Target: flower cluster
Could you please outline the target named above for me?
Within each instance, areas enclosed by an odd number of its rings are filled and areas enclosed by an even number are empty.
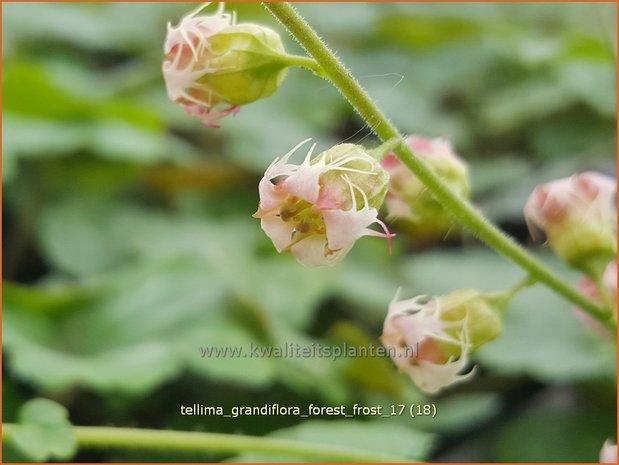
[[[392,299],[384,324],[381,342],[396,354],[392,358],[399,370],[409,375],[413,381],[425,392],[433,394],[445,387],[466,380],[472,376],[473,370],[462,374],[468,363],[471,352],[499,336],[502,326],[500,314],[505,302],[471,289],[464,289],[439,297],[419,296],[405,300],[398,300],[399,293]]]
[[[209,127],[218,127],[217,122],[222,117],[237,113],[242,105],[270,96],[275,92],[285,77],[289,64],[280,36],[269,28],[253,24],[236,24],[235,16],[224,12],[224,3],[220,2],[217,12],[213,15],[200,14],[207,3],[185,16],[177,26],[168,25],[168,32],[164,45],[163,73],[169,98],[183,107],[189,115],[198,119]]]
[[[384,223],[377,218],[379,208],[385,196],[388,182],[388,175],[378,162],[368,154],[362,146],[347,144],[337,145],[313,158],[314,144],[300,165],[291,164],[289,158],[308,139],[297,146],[280,159],[276,159],[267,170],[259,185],[260,205],[254,216],[260,218],[262,228],[271,239],[279,252],[291,252],[300,263],[309,266],[333,265],[343,258],[358,238],[367,235],[379,236],[390,240],[393,235],[389,233]],[[376,222],[385,232],[380,232],[367,228]]]
[[[378,217],[382,204],[386,203],[388,218],[421,243],[443,237],[454,228],[452,219],[443,206],[417,177],[391,152],[384,157],[359,145],[341,143],[313,157],[315,143],[300,164],[291,162],[291,157],[308,139],[269,166],[259,184],[259,207],[254,215],[279,252],[289,252],[302,264],[308,266],[335,265],[348,253],[358,239],[366,235],[386,238],[390,249],[393,235]],[[241,106],[272,95],[281,84],[289,66],[307,64],[307,58],[287,56],[279,36],[268,28],[253,24],[237,24],[234,15],[225,13],[221,2],[216,14],[204,16],[202,6],[184,17],[176,28],[168,25],[163,72],[169,97],[206,125],[215,128],[220,118],[238,112]],[[435,393],[447,386],[470,378],[474,371],[466,371],[471,354],[480,346],[498,337],[501,332],[501,313],[515,292],[524,286],[518,286],[504,293],[484,294],[472,289],[463,289],[438,297],[420,296],[405,300],[392,299],[380,339],[396,355],[392,358],[400,371],[406,373],[424,392]],[[581,291],[595,301],[615,312],[612,318],[616,321],[616,180],[597,173],[586,172],[538,186],[527,201],[524,213],[533,238],[544,237],[558,256],[587,275],[581,282]],[[468,198],[471,191],[468,168],[445,138],[428,139],[414,135],[406,138],[407,145],[442,181],[459,198]],[[370,228],[377,224],[380,230]]]

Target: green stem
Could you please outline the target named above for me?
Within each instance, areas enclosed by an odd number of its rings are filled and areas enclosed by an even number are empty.
[[[514,297],[516,295],[521,291],[529,287],[530,287],[536,283],[536,281],[530,277],[526,277],[516,284],[511,288],[507,291],[510,296],[510,297]]]
[[[389,153],[393,152],[398,146],[402,144],[402,138],[396,137],[385,142],[379,146],[375,148],[368,151],[371,156],[379,161],[380,161]]]
[[[406,462],[411,460],[402,457],[364,452],[337,446],[331,446],[294,440],[214,433],[129,428],[78,426],[73,429],[79,448],[91,449],[170,451],[199,452],[224,454],[244,452],[253,452],[294,457],[317,461],[364,462]],[[16,424],[2,424],[2,442],[11,440]]]
[[[290,66],[298,66],[306,68],[310,70],[315,74],[321,77],[326,78],[326,74],[317,61],[311,58],[305,56],[291,55],[286,55],[286,63]]]
[[[558,276],[550,269],[521,247],[515,241],[486,220],[473,205],[450,189],[422,159],[418,158],[404,142],[400,133],[376,105],[358,82],[314,31],[290,4],[274,2],[262,4],[277,20],[281,22],[322,68],[326,76],[373,130],[381,140],[386,141],[396,138],[402,142],[394,151],[400,159],[420,180],[453,217],[489,246],[527,271],[531,278],[544,284],[612,329],[614,325],[610,318],[612,314],[610,310],[599,306],[585,297],[568,282]]]
[[[529,277],[526,277],[512,287],[506,290],[487,293],[484,293],[484,297],[490,301],[498,310],[502,312],[506,310],[509,304],[518,293],[536,283],[536,281]]]

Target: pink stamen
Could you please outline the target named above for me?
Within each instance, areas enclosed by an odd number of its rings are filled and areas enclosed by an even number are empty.
[[[214,107],[205,106],[201,107],[196,105],[191,106],[186,106],[185,108],[188,114],[201,120],[204,125],[211,128],[220,128],[220,126],[215,122],[228,115],[235,115],[240,111],[241,107],[237,105],[231,106],[225,109],[217,109]]]
[[[390,233],[386,225],[382,220],[376,219],[376,223],[377,223],[382,227],[385,232],[386,233],[377,233],[377,237],[382,237],[386,239],[388,243],[388,248],[390,256],[392,253],[392,238],[397,236],[395,235],[397,234]]]

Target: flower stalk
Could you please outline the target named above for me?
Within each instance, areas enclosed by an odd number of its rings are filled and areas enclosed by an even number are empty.
[[[411,459],[394,456],[357,451],[349,448],[311,443],[295,440],[216,433],[128,428],[87,426],[75,426],[73,430],[79,447],[85,449],[166,451],[199,452],[222,455],[231,453],[252,452],[290,456],[317,461],[356,462],[406,462]],[[15,425],[6,423],[2,425],[2,442],[10,442]]]
[[[395,150],[398,146],[402,144],[403,140],[399,137],[395,137],[384,142],[379,146],[375,148],[368,151],[368,153],[374,157],[377,161],[381,161],[386,155]]]
[[[615,323],[611,320],[612,314],[611,310],[600,306],[588,299],[562,278],[516,243],[513,239],[493,225],[470,203],[452,191],[433,171],[423,160],[416,156],[404,142],[401,134],[369,96],[357,81],[311,27],[288,2],[263,2],[263,6],[285,27],[317,62],[328,79],[348,101],[381,140],[385,142],[394,139],[400,140],[393,151],[400,159],[420,180],[453,217],[486,244],[527,271],[531,279],[544,284],[600,321],[614,331]]]

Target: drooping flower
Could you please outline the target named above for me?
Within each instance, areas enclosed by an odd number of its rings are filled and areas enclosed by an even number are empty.
[[[399,221],[402,227],[414,237],[422,242],[443,237],[456,226],[450,216],[416,176],[393,154],[388,154],[383,160],[382,165],[390,174],[390,185],[386,200],[389,218]],[[445,138],[427,139],[419,136],[411,135],[405,140],[414,153],[425,161],[444,181],[454,191],[463,197],[468,197],[470,192],[470,184],[467,166],[454,151],[449,141]]]
[[[236,24],[235,15],[224,12],[224,4],[222,1],[214,15],[201,14],[207,3],[183,17],[180,23],[174,27],[168,24],[168,31],[164,46],[163,73],[169,98],[182,106],[189,115],[198,119],[210,127],[218,127],[217,122],[222,117],[237,113],[243,105],[272,95],[283,81],[289,64],[280,36],[269,28],[253,24]]]
[[[390,304],[383,328],[381,342],[388,350],[399,371],[408,374],[418,387],[428,393],[433,394],[450,385],[467,380],[472,376],[473,370],[463,373],[468,363],[471,352],[500,335],[502,325],[499,311],[503,309],[504,302],[484,295],[475,290],[468,289],[456,291],[444,296],[437,297],[419,296],[405,300],[399,300],[399,291]]]
[[[617,314],[617,262],[614,260],[608,264],[601,281],[599,285],[591,277],[583,277],[578,286],[579,290],[586,296],[597,303],[610,306],[614,311],[613,317],[616,322]],[[608,329],[603,326],[599,321],[579,308],[575,308],[574,310],[577,317],[586,325],[597,334],[603,337],[610,337],[611,335]]]
[[[612,443],[610,440],[604,441],[604,443],[602,448],[600,452],[599,463],[617,463],[617,445]]]
[[[301,164],[296,165],[289,162],[290,157],[300,146],[309,141],[308,138],[280,159],[276,159],[268,168],[259,185],[260,205],[254,217],[261,219],[261,227],[271,239],[278,252],[291,252],[299,262],[307,266],[333,265],[341,260],[360,237],[368,235],[382,237],[390,240],[392,236],[382,221],[377,218],[378,211],[384,199],[388,182],[388,175],[376,160],[370,156],[362,146],[350,144],[337,145],[312,159],[314,144]],[[378,224],[385,232],[368,229],[371,224]]]
[[[593,276],[602,274],[607,265],[616,255],[616,180],[595,172],[585,172],[539,186],[533,191],[524,208],[525,217],[533,238],[537,239],[545,235],[548,243],[557,255],[573,266],[580,269]]]

